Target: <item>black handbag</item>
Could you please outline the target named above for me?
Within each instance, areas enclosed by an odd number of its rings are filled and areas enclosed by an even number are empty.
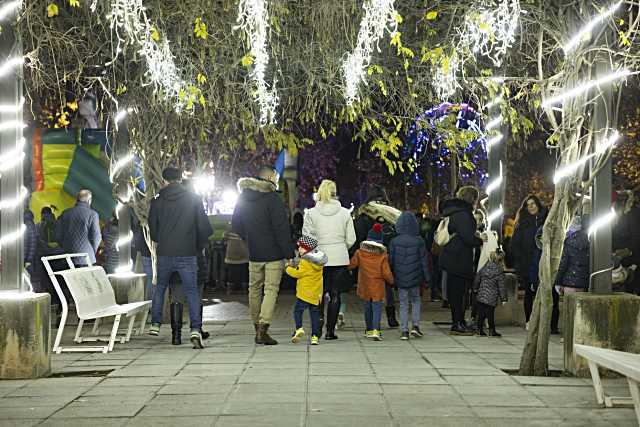
[[[347,292],[351,290],[354,286],[355,282],[353,277],[350,271],[346,268],[342,268],[335,274],[334,278],[334,282],[333,286],[336,291],[341,292]]]

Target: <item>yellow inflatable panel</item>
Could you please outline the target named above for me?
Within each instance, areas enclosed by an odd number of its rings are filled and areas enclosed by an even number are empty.
[[[43,206],[54,206],[58,209],[53,211],[57,218],[61,215],[64,210],[74,205],[75,201],[74,197],[70,195],[61,189],[55,190],[36,192],[31,194],[31,209],[34,214],[36,223],[40,221],[40,212]]]

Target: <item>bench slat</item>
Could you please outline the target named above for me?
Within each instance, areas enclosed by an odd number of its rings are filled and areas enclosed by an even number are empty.
[[[575,346],[576,354],[594,362],[603,367],[617,372],[635,380],[640,382],[640,355],[613,350],[594,347],[577,344]]]

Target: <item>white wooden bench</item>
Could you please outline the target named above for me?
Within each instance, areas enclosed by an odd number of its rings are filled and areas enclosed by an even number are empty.
[[[120,338],[120,342],[124,343],[130,340],[137,314],[141,314],[140,327],[138,331],[139,336],[143,334],[151,301],[143,301],[120,305],[116,303],[113,289],[105,272],[100,266],[76,267],[72,259],[83,258],[85,265],[91,265],[90,259],[87,254],[66,254],[41,258],[62,304],[62,316],[53,347],[53,351],[59,354],[64,351],[75,352],[83,352],[88,351],[106,353],[113,350],[122,314],[130,320],[125,334]],[[77,344],[86,341],[108,341],[106,346],[80,346],[64,347],[60,346],[68,314],[68,303],[57,277],[62,276],[75,303],[76,310],[79,320],[74,340]],[[93,333],[97,334],[99,319],[113,317],[114,321],[111,333],[108,337],[96,336],[82,337],[82,331],[83,325],[85,320],[95,319]],[[68,269],[54,272],[50,261],[65,259],[67,263]]]
[[[633,404],[639,425],[640,425],[640,392],[639,388],[640,378],[640,354],[636,354],[606,349],[579,344],[575,344],[575,350],[576,354],[586,359],[588,363],[594,386],[597,400],[599,404],[603,404],[607,407],[612,407],[617,404]],[[630,389],[631,397],[616,397],[605,395],[598,369],[599,366],[618,373],[626,377]]]

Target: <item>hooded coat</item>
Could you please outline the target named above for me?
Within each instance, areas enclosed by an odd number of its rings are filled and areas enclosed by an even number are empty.
[[[555,281],[555,285],[559,286],[582,289],[587,289],[589,285],[589,271],[590,267],[589,254],[589,241],[586,231],[580,229],[568,234],[565,239],[559,266]]]
[[[237,182],[240,193],[232,218],[232,231],[238,235],[247,243],[249,254],[249,261],[254,262],[270,262],[294,258],[294,248],[286,208],[273,183],[257,178],[242,178]]]
[[[507,302],[507,297],[505,285],[505,273],[501,265],[488,261],[480,270],[476,276],[474,282],[474,288],[477,292],[476,300],[479,302],[493,307],[497,306],[500,302]]]
[[[201,198],[196,194],[190,191],[179,183],[171,183],[160,191],[158,196],[152,200],[149,215],[149,227],[151,239],[157,243],[157,256],[165,256],[184,257],[197,256],[199,251],[207,245],[209,236],[214,233],[205,212]]]
[[[443,217],[449,217],[449,224],[448,229],[449,233],[452,237],[448,244],[444,247],[439,259],[440,267],[450,275],[454,275],[468,279],[472,279],[474,275],[474,248],[480,247],[484,242],[476,236],[477,224],[473,214],[473,208],[470,204],[463,200],[455,198],[444,202],[442,210]]]
[[[286,269],[286,273],[290,276],[297,279],[296,290],[296,297],[301,300],[313,305],[319,305],[322,297],[323,285],[323,266],[327,263],[328,259],[325,253],[317,249],[303,255],[297,267],[289,266]]]
[[[305,212],[304,223],[302,233],[306,235],[314,236],[318,241],[318,248],[326,254],[328,258],[327,266],[345,266],[349,264],[349,249],[353,246],[356,241],[356,236],[353,222],[349,210],[342,207],[339,201],[335,200],[327,202],[318,202],[314,208],[310,209]]]
[[[416,287],[430,280],[430,273],[428,269],[426,245],[424,239],[420,237],[419,225],[414,214],[410,212],[403,212],[396,223],[396,227],[397,236],[391,240],[389,248],[389,260],[396,286],[399,288],[411,288]]]
[[[358,268],[358,278],[357,293],[360,298],[365,301],[383,301],[385,297],[385,283],[394,284],[394,278],[388,260],[386,248],[380,243],[367,240],[361,243],[361,246],[350,260],[349,269],[353,269]]]

